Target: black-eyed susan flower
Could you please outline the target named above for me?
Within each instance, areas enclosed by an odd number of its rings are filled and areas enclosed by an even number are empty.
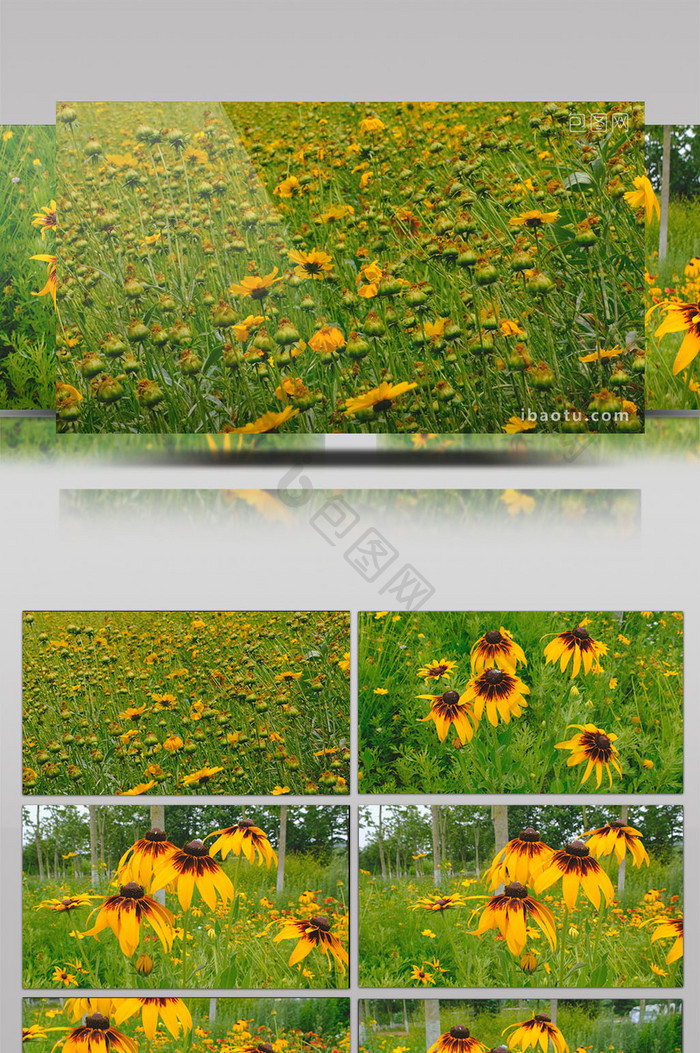
[[[497,668],[489,668],[470,680],[461,698],[465,702],[472,703],[476,720],[481,720],[485,708],[489,722],[497,727],[499,717],[508,725],[512,716],[519,717],[528,704],[523,696],[531,691],[518,676]]]
[[[234,897],[233,884],[221,867],[212,857],[209,850],[200,839],[194,839],[172,854],[154,870],[152,881],[152,892],[173,884],[175,887],[182,910],[188,911],[191,904],[194,889],[197,888],[202,898],[212,911],[216,909],[217,894],[225,904]]]
[[[660,306],[665,307],[665,318],[654,334],[658,340],[669,333],[685,332],[684,337],[673,364],[673,374],[676,375],[688,367],[700,351],[700,303],[678,303],[668,302]]]
[[[534,1049],[539,1045],[541,1050],[546,1053],[551,1043],[555,1053],[569,1053],[569,1048],[562,1033],[546,1013],[533,1014],[531,1019],[510,1026],[503,1030],[504,1035],[510,1032],[508,1039],[508,1044],[523,1050]]]
[[[170,910],[145,893],[143,887],[134,882],[128,882],[122,886],[118,894],[108,897],[99,909],[94,926],[81,935],[95,937],[106,928],[110,928],[118,939],[121,950],[129,959],[138,947],[142,920],[147,922],[156,934],[164,948],[169,952],[174,938],[174,919]]]
[[[418,718],[421,722],[433,720],[441,743],[445,739],[452,724],[463,746],[467,740],[471,742],[477,722],[471,705],[461,700],[458,691],[449,690],[440,695],[420,694],[417,698],[427,700],[432,703],[430,711],[426,717]]]
[[[204,767],[183,777],[182,782],[185,786],[205,784],[209,782],[213,776],[224,770],[222,767],[214,767],[204,766]]]
[[[582,835],[588,838],[586,843],[592,855],[599,859],[615,852],[618,863],[622,863],[626,853],[629,852],[635,866],[640,867],[645,862],[648,867],[650,863],[648,854],[642,842],[642,833],[624,822],[624,820],[618,819],[605,826],[587,832]]]
[[[470,1035],[468,1028],[462,1025],[458,1025],[440,1035],[436,1042],[428,1049],[427,1053],[487,1053],[486,1048],[480,1041]]]
[[[655,930],[651,938],[651,942],[653,943],[660,939],[674,939],[674,942],[666,958],[666,963],[670,964],[677,960],[683,956],[683,918],[669,919],[660,923]]]
[[[332,256],[323,251],[315,249],[308,253],[297,250],[293,250],[288,253],[289,257],[296,265],[294,271],[295,275],[303,279],[311,279],[318,280],[323,279],[332,272],[333,268]]]
[[[299,409],[287,406],[278,412],[274,411],[268,411],[256,420],[243,426],[230,429],[231,433],[256,434],[260,434],[275,431],[285,423],[299,413]]]
[[[56,204],[55,200],[51,200],[50,205],[41,207],[40,211],[33,214],[32,225],[41,229],[41,235],[43,240],[47,230],[55,230],[56,226]]]
[[[510,632],[501,626],[499,630],[491,630],[482,635],[473,645],[470,652],[473,673],[479,674],[488,668],[498,668],[510,673],[515,673],[518,663],[527,665],[526,657],[520,646],[514,641]]]
[[[600,788],[603,768],[607,771],[610,787],[612,784],[611,765],[622,777],[622,770],[618,761],[619,753],[613,744],[618,736],[611,732],[607,732],[590,723],[585,725],[575,724],[566,726],[579,729],[579,733],[568,740],[555,744],[555,749],[569,749],[572,754],[567,760],[567,766],[572,767],[586,761],[587,765],[580,784],[584,785],[595,767],[596,773],[596,785]]]
[[[154,869],[177,850],[176,846],[170,842],[162,829],[154,827],[150,830],[124,853],[118,864],[118,872],[120,879],[134,881],[144,887],[149,886]]]
[[[34,908],[39,909],[45,908],[57,912],[70,912],[77,909],[82,906],[89,905],[96,896],[86,893],[65,897],[61,899],[55,898],[42,901]]]
[[[546,224],[555,223],[559,218],[559,212],[555,211],[546,213],[536,209],[521,213],[509,219],[509,226],[514,227],[522,226],[531,229],[536,229]]]
[[[583,665],[584,675],[592,671],[597,674],[602,671],[599,659],[601,655],[607,654],[607,645],[592,638],[583,624],[571,630],[556,635],[544,648],[545,664],[554,663],[560,660],[560,668],[563,673],[572,659],[571,679],[575,677]]]
[[[185,1034],[192,1029],[192,1018],[189,1010],[182,998],[149,998],[133,997],[119,999],[114,1016],[115,1023],[119,1025],[136,1014],[141,1012],[141,1022],[145,1036],[152,1042],[155,1038],[160,1019],[173,1038],[178,1038],[180,1033]]]
[[[434,985],[436,981],[434,973],[429,972],[423,967],[415,965],[411,967],[411,974],[410,979],[424,986]]]
[[[580,887],[596,909],[600,909],[601,893],[608,906],[614,901],[614,889],[609,877],[581,839],[567,844],[564,848],[554,852],[547,866],[538,874],[533,883],[536,892],[540,893],[562,878],[562,896],[567,907],[571,910],[575,907]]]
[[[288,962],[290,966],[302,961],[317,946],[328,958],[330,968],[331,956],[344,973],[349,960],[348,955],[337,936],[332,933],[330,920],[323,916],[316,916],[307,920],[297,919],[285,922],[284,926],[274,939],[275,943],[288,939],[297,939],[298,943],[292,952]]]
[[[118,791],[116,795],[124,795],[129,796],[147,794],[156,784],[156,780],[151,780],[148,782],[140,783],[125,791]]]
[[[401,395],[417,387],[417,382],[402,382],[395,384],[383,380],[380,385],[361,395],[349,398],[345,402],[346,408],[344,412],[346,416],[355,414],[364,410],[371,410],[375,413],[384,412],[392,408],[395,400]]]
[[[497,929],[505,940],[510,951],[515,956],[519,956],[525,947],[527,936],[527,925],[530,920],[543,932],[552,950],[556,945],[556,932],[554,918],[549,909],[529,895],[526,886],[519,882],[512,882],[505,886],[503,893],[492,897],[483,909],[475,935],[480,936],[490,929]]]
[[[644,208],[646,224],[650,223],[655,213],[660,221],[660,205],[649,179],[645,174],[634,178],[633,182],[634,190],[625,192],[623,197],[633,209]]]
[[[47,1038],[50,1030],[60,1030],[58,1029],[48,1029],[41,1025],[37,1024],[34,1024],[27,1028],[23,1027],[22,1032],[22,1041],[23,1043],[31,1041],[35,1039],[40,1040]]]
[[[51,978],[54,983],[66,987],[73,987],[78,986],[78,982],[74,974],[70,973],[67,969],[60,966],[55,966]]]
[[[463,906],[465,903],[464,897],[458,893],[449,895],[430,894],[414,903],[411,908],[412,910],[421,909],[436,913],[443,913],[444,911]]]
[[[237,856],[242,853],[250,864],[254,864],[257,856],[259,865],[267,864],[268,869],[272,863],[277,863],[277,857],[264,831],[251,820],[247,819],[241,819],[236,826],[222,829],[208,835],[206,839],[213,837],[218,838],[210,847],[209,851],[213,855],[220,851],[223,860],[232,852]]]
[[[417,671],[417,675],[426,681],[431,680],[439,680],[444,678],[448,678],[458,663],[442,658],[439,660],[432,660]]]
[[[68,1035],[62,1048],[62,1053],[120,1053],[137,1053],[137,1047],[133,1040],[112,1026],[106,1016],[96,1012],[87,1016],[83,1024],[72,1030]]]
[[[514,880],[524,885],[531,883],[535,876],[541,872],[551,859],[554,851],[542,841],[538,832],[533,827],[527,827],[515,838],[511,839],[495,857],[485,877],[488,885],[493,889],[507,880]]]
[[[47,281],[44,287],[37,293],[32,292],[32,295],[42,296],[50,293],[56,307],[56,291],[57,287],[56,268],[56,256],[44,254],[36,254],[29,258],[38,260],[47,263]]]
[[[268,295],[273,284],[282,280],[276,277],[279,268],[274,267],[271,273],[264,276],[256,276],[250,275],[246,276],[238,283],[235,282],[230,285],[229,292],[242,297],[250,297],[255,300],[263,300]]]

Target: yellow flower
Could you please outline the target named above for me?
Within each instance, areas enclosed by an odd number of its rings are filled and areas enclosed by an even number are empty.
[[[297,264],[294,273],[302,279],[310,278],[315,280],[324,279],[333,269],[332,257],[325,252],[315,249],[308,253],[297,250],[293,250],[288,253],[290,259]]]
[[[624,198],[632,208],[636,209],[644,207],[646,223],[650,223],[655,213],[660,221],[660,205],[650,181],[646,175],[636,177],[633,181],[633,184],[636,189],[625,193]]]
[[[376,116],[362,119],[360,123],[360,130],[363,134],[376,132],[384,130],[385,124]]]
[[[540,228],[543,224],[554,223],[559,219],[559,211],[545,213],[539,210],[530,210],[513,217],[509,221],[509,225],[514,227],[519,226],[523,226],[532,229]]]
[[[323,354],[332,354],[336,352],[341,348],[345,346],[345,339],[342,333],[337,327],[330,325],[326,325],[317,330],[308,341],[308,346],[315,352]]]
[[[241,427],[231,429],[232,433],[237,433],[260,434],[275,430],[299,413],[299,409],[287,405],[284,409],[278,412],[272,411],[268,411],[255,421]]]
[[[417,388],[417,382],[402,382],[395,384],[383,381],[379,386],[359,396],[346,399],[346,406],[345,415],[353,415],[359,411],[371,408],[375,413],[385,411],[391,408],[395,399],[406,392]]]
[[[276,277],[279,268],[274,267],[272,271],[264,277],[256,276],[247,276],[242,279],[240,283],[232,283],[229,288],[230,293],[259,300],[264,299],[268,294],[272,285],[282,279]]]
[[[538,422],[524,420],[520,417],[514,415],[509,417],[507,423],[501,427],[508,434],[515,434],[532,430],[536,428]]]

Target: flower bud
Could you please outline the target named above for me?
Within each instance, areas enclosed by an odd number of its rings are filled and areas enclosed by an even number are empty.
[[[138,956],[134,967],[139,975],[147,976],[152,972],[153,966],[153,960],[147,953],[143,953]]]

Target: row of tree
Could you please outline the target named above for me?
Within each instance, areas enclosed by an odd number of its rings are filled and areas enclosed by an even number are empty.
[[[69,877],[76,879],[89,873],[93,887],[99,887],[113,872],[119,860],[129,847],[154,825],[164,829],[172,842],[179,846],[219,829],[236,825],[242,817],[252,820],[264,830],[279,857],[278,892],[282,887],[285,855],[289,852],[309,855],[321,865],[327,865],[335,854],[347,854],[349,834],[349,809],[345,806],[295,806],[263,807],[246,805],[228,806],[203,805],[101,806],[37,806],[25,806],[23,813],[23,865],[25,874],[36,875],[41,882],[47,880],[64,881]]]
[[[527,827],[535,827],[544,842],[557,849],[586,831],[621,817],[642,831],[647,849],[663,862],[683,840],[683,813],[681,808],[673,806],[638,806],[625,808],[584,804],[580,806],[504,805],[488,806],[371,806],[359,809],[363,843],[360,853],[360,867],[389,880],[421,876],[431,870],[435,884],[439,886],[443,875],[451,870],[481,875],[482,870],[509,839]]]

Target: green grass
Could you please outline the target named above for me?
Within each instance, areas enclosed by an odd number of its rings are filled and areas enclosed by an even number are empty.
[[[631,103],[633,131],[579,136],[569,130],[570,111],[593,112],[600,104],[322,103],[129,104],[76,103],[58,105],[59,198],[65,203],[60,230],[59,347],[59,429],[68,432],[212,432],[282,428],[287,433],[354,432],[499,432],[526,407],[543,414],[622,408],[623,397],[636,408],[620,430],[641,428],[644,376],[638,371],[617,388],[608,360],[579,361],[602,349],[624,344],[628,331],[641,329],[640,300],[644,225],[622,196],[642,169],[641,112]],[[322,252],[331,261],[312,277],[289,255]],[[510,221],[536,209],[549,217],[542,227],[514,225]],[[259,296],[247,296],[240,283],[252,275],[270,280]],[[589,418],[574,430],[614,430],[618,425]],[[570,424],[539,416],[538,430],[558,432]],[[336,346],[320,346],[319,334],[331,328]],[[408,386],[404,391],[376,392],[382,384]],[[364,125],[370,115],[380,120],[374,131]],[[352,403],[370,393],[367,407]]]
[[[652,224],[647,235],[647,269],[655,278],[652,288],[659,290],[653,300],[676,296],[685,302],[697,302],[700,297],[700,279],[691,280],[685,276],[684,270],[692,257],[700,257],[700,196],[692,200],[675,200],[670,203],[669,218],[668,251],[662,263],[658,262],[658,224]],[[673,376],[673,363],[684,334],[668,334],[658,342],[654,334],[664,315],[655,311],[647,325],[647,381],[646,402],[649,409],[698,409],[700,405],[700,355],[679,375]]]
[[[113,794],[136,789],[161,794],[269,793],[278,787],[293,793],[346,793],[349,768],[349,673],[341,664],[349,650],[349,624],[346,612],[175,612],[35,612],[24,616],[24,782],[26,793]]]
[[[473,935],[481,910],[492,893],[473,873],[457,872],[445,875],[438,891],[441,897],[458,893],[467,899],[466,905],[438,913],[412,908],[420,898],[437,891],[430,877],[385,881],[375,875],[360,876],[360,985],[368,987],[419,987],[423,985],[411,975],[414,965],[430,976],[429,987],[648,987],[682,985],[682,960],[669,965],[664,961],[673,941],[649,942],[654,929],[651,918],[680,915],[683,877],[681,855],[664,864],[652,858],[651,867],[634,868],[628,860],[626,885],[623,895],[599,913],[580,892],[575,910],[567,914],[562,900],[560,882],[534,897],[552,911],[556,922],[557,944],[553,952],[534,925],[529,931],[525,952],[536,954],[536,971],[527,973],[493,929],[481,937]],[[644,899],[650,889],[662,889],[663,910]],[[602,864],[615,884],[618,868],[607,859]]]
[[[359,756],[361,788],[368,793],[580,793],[611,792],[606,772],[598,789],[594,771],[582,786],[585,765],[566,766],[572,752],[554,747],[577,733],[567,725],[592,723],[615,736],[623,777],[612,769],[612,791],[678,793],[682,786],[683,617],[665,612],[646,619],[636,612],[624,612],[620,622],[611,614],[578,611],[558,613],[528,612],[421,612],[414,614],[360,615],[359,646]],[[523,649],[529,664],[517,674],[530,689],[523,714],[493,728],[484,714],[471,740],[461,745],[453,726],[442,743],[433,722],[424,720],[432,704],[416,696],[455,690],[461,695],[470,679],[470,649],[483,633],[504,626]],[[586,616],[591,620],[587,627],[593,638],[606,644],[609,653],[601,658],[603,673],[570,678],[571,665],[564,674],[557,665],[545,664],[543,650],[554,634],[575,628]],[[436,683],[416,675],[426,664],[444,659],[458,663],[449,676]]]
[[[0,174],[3,190],[0,200],[0,409],[53,409],[55,398],[55,315],[50,295],[36,296],[46,283],[46,263],[30,258],[38,254],[55,254],[55,233],[51,229],[42,240],[40,229],[31,224],[33,216],[54,198],[55,130],[52,126],[36,125],[0,126]]]

